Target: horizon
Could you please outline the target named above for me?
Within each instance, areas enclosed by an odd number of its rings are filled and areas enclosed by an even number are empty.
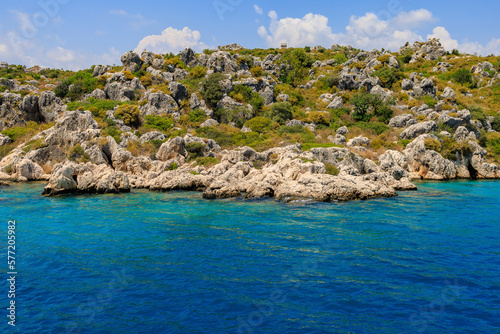
[[[21,2],[10,6],[1,14],[0,61],[29,67],[36,66],[77,70],[100,64],[106,65],[119,64],[121,55],[132,50],[140,54],[143,49],[161,54],[171,52],[176,54],[188,46],[199,53],[204,49],[213,49],[236,42],[246,48],[279,48],[281,43],[287,43],[289,47],[320,46],[328,48],[333,44],[348,45],[364,50],[385,49],[394,52],[406,43],[422,42],[432,38],[439,38],[446,51],[457,49],[461,52],[485,56],[491,54],[500,55],[500,37],[495,29],[489,28],[496,24],[495,14],[500,8],[499,3],[489,3],[485,1],[461,3],[460,8],[450,1],[434,2],[426,0],[414,4],[409,0],[390,0],[374,4],[365,0],[352,5],[326,3],[322,1],[310,1],[306,4],[286,4],[281,1],[266,3],[259,1],[245,2],[241,0],[215,0],[211,2],[196,1],[189,7],[179,3],[160,3],[147,6],[113,1],[98,3],[92,0],[84,4],[63,0],[41,0],[34,3]],[[473,26],[466,22],[476,22]]]

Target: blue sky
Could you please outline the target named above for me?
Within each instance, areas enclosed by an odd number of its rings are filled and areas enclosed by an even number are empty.
[[[41,0],[33,1],[19,0],[4,4],[0,16],[0,60],[15,64],[38,65],[69,69],[87,68],[94,64],[120,64],[120,55],[127,51],[147,49],[158,53],[171,52],[176,53],[188,46],[199,52],[205,48],[211,48],[235,42],[249,48],[277,47],[282,42],[286,42],[291,46],[321,45],[328,47],[334,43],[345,45],[349,44],[362,49],[385,48],[393,51],[406,42],[423,41],[430,37],[439,37],[446,49],[457,48],[464,52],[484,54],[500,54],[500,24],[497,17],[500,10],[500,1],[398,0],[370,1],[326,1],[312,0],[296,2],[285,1],[209,0],[147,2],[149,1]]]

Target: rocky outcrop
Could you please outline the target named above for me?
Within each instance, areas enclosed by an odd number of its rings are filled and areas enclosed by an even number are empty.
[[[43,190],[42,195],[47,196],[54,196],[66,194],[78,194],[95,193],[99,194],[108,193],[115,193],[130,192],[130,187],[127,174],[121,172],[117,172],[108,166],[104,165],[80,164],[70,163],[59,164],[54,167],[52,175],[47,185]]]
[[[140,108],[141,112],[143,116],[150,115],[154,115],[171,114],[175,116],[179,116],[179,106],[173,97],[160,92],[147,91],[142,100],[141,99],[141,104],[144,104]]]
[[[429,121],[425,122],[419,123],[412,125],[403,131],[400,135],[400,139],[412,139],[424,134],[430,133],[436,131],[437,127],[435,122],[433,121]]]
[[[404,115],[399,115],[394,117],[390,120],[389,125],[390,126],[394,128],[404,128],[408,127],[417,123],[417,120],[413,118],[413,114],[402,114]]]
[[[135,72],[141,69],[141,59],[138,54],[132,51],[130,51],[121,56],[121,63],[122,61],[125,72],[126,71]]]
[[[7,135],[0,134],[0,147],[8,144],[12,142],[13,141],[9,138],[11,137],[5,136]]]

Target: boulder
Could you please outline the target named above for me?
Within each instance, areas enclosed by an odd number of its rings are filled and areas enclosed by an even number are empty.
[[[180,58],[183,62],[185,64],[190,67],[194,67],[198,65],[198,62],[197,62],[195,53],[190,47],[186,48],[179,54]]]
[[[169,89],[171,93],[171,95],[177,103],[178,104],[180,104],[183,100],[188,98],[189,94],[188,93],[188,89],[182,84],[174,81],[169,84]]]
[[[365,146],[365,147],[370,145],[370,140],[367,138],[361,135],[359,136],[351,139],[347,142],[347,146]]]
[[[3,134],[0,134],[0,147],[11,143],[12,141],[9,137]]]
[[[163,141],[167,138],[166,137],[163,133],[156,131],[152,131],[147,133],[146,133],[141,136],[140,139],[141,144],[143,144],[149,141],[154,140]]]
[[[156,92],[148,91],[146,93],[141,101],[142,102],[146,101],[147,102],[140,107],[141,112],[144,116],[149,115],[157,115],[168,114],[179,115],[179,107],[176,101],[169,95],[160,92]]]
[[[343,127],[338,128],[336,131],[337,134],[344,135],[348,134],[349,132],[348,128],[345,126],[341,126]]]
[[[343,101],[341,96],[336,96],[333,100],[327,107],[327,109],[339,109],[344,107]]]
[[[390,120],[389,125],[390,126],[394,128],[404,128],[413,125],[417,123],[417,120],[414,119],[412,114],[402,114],[404,115],[399,115],[394,117]]]
[[[456,96],[454,90],[452,88],[448,87],[446,87],[443,92],[442,97],[442,98],[446,98],[455,99]]]
[[[400,139],[413,139],[423,134],[431,133],[432,132],[436,131],[437,127],[435,122],[433,121],[429,121],[425,122],[419,123],[412,125],[403,131],[400,135]]]
[[[130,51],[121,56],[121,63],[122,61],[125,72],[126,71],[135,72],[141,69],[141,59],[138,54],[132,51]]]
[[[200,126],[200,128],[207,127],[215,127],[219,125],[219,122],[215,121],[217,120],[211,119],[207,119],[207,120],[203,122]]]

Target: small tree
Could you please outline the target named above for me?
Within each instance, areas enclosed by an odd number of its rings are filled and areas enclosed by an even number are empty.
[[[208,106],[214,109],[219,101],[220,101],[224,94],[223,90],[220,84],[220,81],[227,79],[223,74],[219,73],[214,73],[210,75],[204,80],[201,93]]]
[[[114,116],[119,119],[122,119],[125,124],[132,127],[138,127],[140,124],[140,111],[138,107],[139,106],[133,105],[120,105],[115,112]]]
[[[279,103],[276,103],[272,105],[266,114],[266,116],[272,120],[273,122],[277,122],[282,125],[286,123],[285,122],[293,117],[291,104],[287,102],[283,102]]]
[[[473,83],[473,79],[472,75],[470,71],[464,68],[460,68],[462,69],[458,69],[454,74],[453,72],[452,78],[453,80],[462,85],[472,84]]]

